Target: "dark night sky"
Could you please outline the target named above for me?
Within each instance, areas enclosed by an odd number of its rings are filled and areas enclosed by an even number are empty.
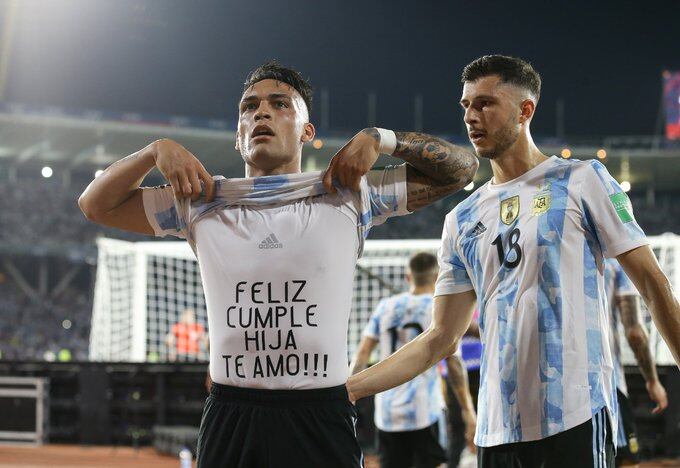
[[[459,133],[461,126],[457,102],[460,94],[459,75],[462,67],[477,56],[489,53],[513,54],[531,61],[543,77],[543,95],[533,127],[534,133],[549,136],[555,133],[555,101],[564,97],[567,135],[590,136],[655,133],[659,105],[662,68],[680,69],[680,1],[611,2],[586,1],[554,2],[422,1],[339,1],[265,0],[208,2],[204,1],[90,0],[18,1],[5,99],[9,101],[66,107],[162,113],[234,119],[243,81],[248,71],[271,57],[300,70],[316,89],[330,89],[330,128],[356,130],[366,125],[366,95],[369,90],[377,92],[378,125],[398,129],[413,128],[413,94],[424,94],[425,130],[440,133]]]

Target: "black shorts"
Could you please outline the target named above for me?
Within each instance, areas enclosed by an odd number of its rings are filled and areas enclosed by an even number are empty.
[[[199,434],[197,453],[197,468],[315,468],[319,467],[338,468],[358,468],[363,466],[363,457],[355,433],[356,411],[349,401],[344,385],[330,388],[305,390],[267,390],[231,387],[214,383],[204,408]]]
[[[604,408],[586,422],[573,428],[555,435],[540,440],[507,444],[490,447],[478,447],[478,468],[504,468],[508,467],[521,468],[592,468],[614,468],[614,446],[607,413]]]
[[[378,446],[381,468],[409,468],[413,467],[420,468],[434,468],[447,460],[445,452],[439,443],[438,422],[430,426],[419,430],[396,432],[389,432],[378,430]]]
[[[633,414],[632,408],[629,399],[621,392],[617,389],[617,396],[619,407],[619,435],[617,443],[616,465],[618,466],[624,462],[635,464],[639,463],[639,446]]]

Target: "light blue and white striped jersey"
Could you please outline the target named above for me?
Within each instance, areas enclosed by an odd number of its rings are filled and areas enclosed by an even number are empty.
[[[648,243],[633,216],[629,200],[618,184],[599,161],[563,160],[553,156],[514,180],[501,184],[486,183],[447,215],[439,257],[440,269],[435,295],[453,294],[475,289],[480,313],[479,321],[483,346],[481,369],[476,445],[487,446],[542,439],[582,424],[604,407],[608,409],[615,438],[617,414],[613,366],[609,341],[609,324],[604,285],[604,256],[612,257]]]
[[[375,423],[379,430],[390,432],[412,431],[425,428],[437,422],[443,407],[443,402],[436,365],[406,383],[375,396]],[[370,319],[363,334],[379,341],[379,352],[381,361],[416,337],[430,326],[432,318],[432,306],[433,300],[431,294],[413,295],[407,292],[381,300]]]
[[[637,291],[619,263],[614,259],[605,259],[605,289],[610,311],[610,341],[612,352],[612,356],[615,368],[617,387],[626,397],[628,394],[623,365],[621,359],[620,327],[621,321],[619,316],[620,312],[616,305],[616,299],[622,297],[639,295]]]

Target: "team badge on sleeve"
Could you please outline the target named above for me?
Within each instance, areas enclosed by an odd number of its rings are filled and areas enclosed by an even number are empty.
[[[501,220],[504,224],[509,225],[513,223],[516,219],[519,213],[520,203],[519,197],[517,195],[501,201],[500,208],[500,216]]]
[[[629,200],[627,196],[624,192],[619,192],[614,194],[609,197],[615,209],[618,216],[623,223],[627,223],[633,221],[631,205]]]

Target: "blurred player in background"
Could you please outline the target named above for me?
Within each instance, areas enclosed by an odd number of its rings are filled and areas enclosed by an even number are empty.
[[[302,146],[315,138],[315,128],[310,121],[312,89],[300,73],[272,62],[253,71],[248,77],[238,107],[236,146],[244,160],[246,179],[213,179],[195,156],[175,141],[160,140],[110,166],[88,186],[78,202],[89,219],[105,225],[156,236],[172,235],[187,239],[198,257],[209,320],[211,394],[207,399],[199,433],[198,467],[245,466],[291,467],[295,466],[358,467],[363,462],[354,426],[356,414],[344,386],[348,375],[347,332],[355,267],[369,229],[391,217],[405,215],[461,189],[471,181],[479,163],[471,152],[430,135],[370,128],[358,133],[335,155],[325,173],[301,173]],[[141,189],[143,178],[156,166],[171,185]],[[381,152],[405,161],[403,165],[371,170]]]
[[[483,345],[476,440],[480,468],[511,467],[612,467],[614,462],[614,447],[618,426],[618,411],[604,285],[604,257],[617,259],[645,300],[659,330],[676,360],[680,364],[680,304],[635,218],[628,197],[599,161],[565,160],[544,155],[532,140],[530,127],[540,95],[541,78],[529,63],[517,58],[496,55],[480,57],[465,67],[462,74],[463,90],[461,102],[470,139],[479,157],[489,159],[494,177],[446,215],[439,258],[440,270],[435,292],[433,326],[389,358],[350,378],[347,385],[352,400],[392,388],[408,381],[454,351],[471,320],[476,302],[480,311],[480,328]]]
[[[470,428],[474,431],[476,424],[472,426],[465,421],[469,418],[470,412],[463,409],[460,403],[461,399],[457,396],[463,386],[454,384],[457,378],[464,378],[468,381],[464,385],[469,391],[472,398],[472,408],[476,411],[479,386],[479,371],[482,347],[479,339],[478,312],[476,310],[471,324],[461,341],[459,354],[461,359],[458,363],[448,358],[440,364],[439,369],[442,376],[442,390],[446,404],[447,434],[447,452],[449,468],[455,468],[460,463],[466,462],[472,454],[476,453],[476,447],[470,443],[474,440],[474,432],[470,434]],[[451,373],[450,369],[452,365],[464,365],[465,373]],[[464,452],[466,446],[471,449],[469,454]]]
[[[196,315],[193,309],[185,309],[180,316],[180,321],[172,326],[171,330],[166,336],[165,342],[168,348],[168,353],[169,361],[182,361],[182,362],[199,360],[208,349],[208,336],[203,325],[196,322]]]
[[[375,396],[375,424],[378,431],[378,442],[381,468],[433,468],[448,460],[439,442],[439,421],[443,408],[441,388],[436,367],[432,367],[409,382]],[[431,325],[432,317],[432,297],[438,269],[436,256],[424,252],[413,255],[409,261],[406,279],[409,285],[409,291],[381,300],[368,322],[351,366],[352,375],[364,369],[374,348],[379,346],[381,360],[385,358],[416,337]],[[455,395],[464,411],[468,441],[472,448],[475,425],[475,413],[464,367],[457,356],[447,357],[449,379],[454,389]]]
[[[616,375],[619,412],[619,432],[616,443],[617,448],[616,461],[617,465],[630,465],[639,463],[639,446],[631,403],[628,398],[628,393],[621,356],[619,325],[621,322],[628,343],[633,351],[640,371],[646,383],[646,388],[650,398],[656,405],[651,413],[657,414],[663,411],[668,405],[667,395],[665,389],[659,380],[654,361],[650,349],[648,335],[641,321],[638,293],[617,261],[613,259],[605,259],[605,288],[610,311],[610,338]]]

